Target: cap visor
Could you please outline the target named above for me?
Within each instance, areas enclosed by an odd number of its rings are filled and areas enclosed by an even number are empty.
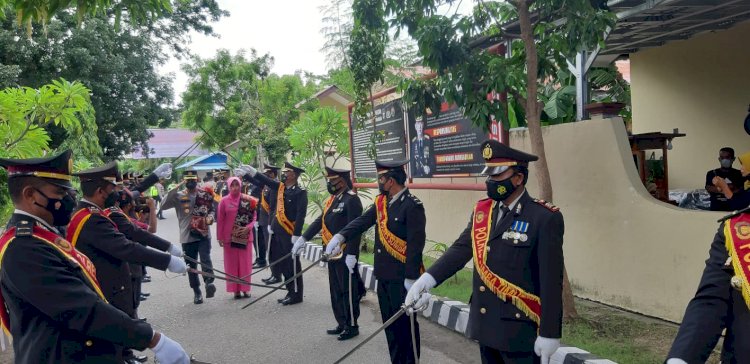
[[[485,166],[481,173],[483,175],[487,175],[491,176],[500,174],[504,172],[511,167],[507,166]]]

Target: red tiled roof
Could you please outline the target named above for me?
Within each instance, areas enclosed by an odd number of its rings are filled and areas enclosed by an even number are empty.
[[[195,143],[198,133],[189,130],[169,128],[170,129],[147,129],[153,136],[149,139],[148,144],[150,151],[148,157],[144,155],[140,149],[136,149],[132,155],[132,159],[159,158],[174,158],[179,156],[191,147]],[[200,156],[209,154],[209,152],[198,147],[188,154],[188,156]]]

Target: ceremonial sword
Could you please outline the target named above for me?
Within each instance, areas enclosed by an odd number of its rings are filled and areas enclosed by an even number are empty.
[[[291,282],[304,273],[315,266],[319,263],[328,259],[327,255],[323,254],[320,258],[301,271],[282,283],[277,287],[251,302],[241,308],[244,309],[263,299],[282,287]]]
[[[243,279],[256,274],[270,267],[279,263],[290,256],[292,254],[291,252],[289,253],[266,266],[259,269],[248,275],[239,278]]]
[[[183,253],[183,258],[188,261],[196,264],[200,264],[204,269],[209,269],[219,273],[225,275],[229,278],[239,281],[243,281],[244,282],[244,277],[238,277],[227,273],[213,267],[207,264],[200,262],[197,260],[184,254]],[[250,284],[248,281],[247,283],[242,283],[245,284]]]
[[[408,306],[402,303],[401,309],[393,315],[380,327],[343,356],[341,358],[334,362],[334,364],[338,364],[343,362],[347,358],[388,327],[392,324],[404,314],[405,314],[410,307],[413,309],[412,315],[426,309],[427,305],[417,308],[413,308],[413,304]],[[413,320],[409,320],[412,324],[411,330],[414,354],[415,360],[419,360],[416,352],[415,331],[413,323]]]
[[[218,279],[239,284],[272,289],[279,289],[286,290],[286,288],[267,285],[258,284],[226,277],[222,277],[206,272],[201,271],[193,268],[188,268],[188,272],[198,274],[206,277]]]

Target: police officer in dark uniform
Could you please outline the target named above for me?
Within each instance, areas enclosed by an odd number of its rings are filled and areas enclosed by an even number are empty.
[[[228,169],[220,169],[219,172],[220,173],[219,178],[219,182],[217,184],[217,194],[218,194],[223,197],[229,194],[229,186],[227,186],[226,181],[230,175],[229,176],[230,170]],[[219,185],[220,182],[221,186],[220,188]]]
[[[410,289],[404,304],[419,307],[428,303],[430,289],[446,280],[461,269],[474,257],[475,264],[468,331],[468,336],[479,342],[482,363],[548,363],[551,356],[558,348],[561,335],[562,319],[563,236],[564,230],[563,216],[554,205],[531,198],[525,188],[528,177],[528,164],[538,157],[511,148],[494,140],[487,140],[481,146],[486,166],[482,173],[488,176],[486,182],[488,198],[478,202],[467,227],[453,244]]]
[[[141,350],[151,348],[160,362],[186,364],[190,359],[180,345],[152,329],[149,324],[133,319],[122,311],[107,303],[102,293],[103,285],[95,277],[89,260],[58,234],[53,225],[66,225],[76,202],[66,193],[71,190],[71,151],[66,151],[56,156],[33,159],[0,159],[0,164],[8,170],[8,188],[13,203],[16,208],[0,241],[2,248],[0,276],[0,316],[3,324],[13,337],[15,361],[21,363],[123,363],[121,347],[131,347]]]
[[[399,311],[406,296],[407,291],[422,272],[423,268],[422,254],[425,242],[426,217],[423,203],[405,187],[406,175],[404,167],[408,161],[381,161],[375,160],[380,195],[375,198],[375,204],[365,211],[363,215],[351,222],[332,238],[326,248],[326,254],[336,255],[342,243],[347,242],[346,251],[351,252],[359,251],[359,245],[350,241],[374,225],[376,226],[374,273],[378,281],[377,293],[382,318],[384,322]],[[415,359],[409,317],[401,316],[385,330],[392,363],[414,363]],[[414,317],[416,349],[419,357],[420,346],[419,325]]]
[[[707,361],[725,329],[721,358],[721,363],[732,364],[750,363],[750,273],[750,244],[750,210],[746,210],[727,216],[720,226],[711,246],[705,268],[695,296],[688,305],[681,325],[667,358],[667,364],[703,363]]]
[[[361,236],[356,236],[350,239],[344,253],[328,260],[329,284],[332,308],[337,324],[335,328],[326,331],[331,335],[339,335],[337,340],[347,340],[359,334],[357,320],[359,316],[359,302],[366,289],[357,269],[358,253],[356,249],[360,244]],[[362,214],[362,204],[356,193],[352,191],[352,184],[349,170],[337,169],[326,167],[327,190],[332,195],[326,201],[322,215],[312,222],[293,248],[293,253],[298,256],[309,241],[320,231],[324,248],[332,237],[350,222]],[[352,292],[349,292],[351,286]]]
[[[283,194],[283,200],[283,204],[277,203],[271,217],[271,235],[270,245],[271,253],[269,258],[273,261],[279,259],[292,250],[293,244],[301,236],[307,209],[307,191],[298,186],[298,178],[305,171],[285,161],[281,182],[271,179],[260,173],[252,166],[242,166],[238,168],[252,177],[261,185],[267,186],[277,191],[277,200],[282,199],[278,194]],[[287,296],[278,301],[284,305],[290,305],[302,302],[303,298],[303,280],[301,275],[293,281],[286,284]],[[290,256],[278,264],[285,281],[290,279],[295,273],[301,271],[301,263],[298,257]]]
[[[135,263],[177,273],[186,273],[186,263],[177,257],[141,245],[130,240],[118,230],[114,222],[103,214],[103,208],[114,206],[119,194],[114,190],[117,173],[117,163],[111,162],[104,166],[83,171],[73,174],[80,178],[83,196],[69,225],[68,238],[76,248],[88,256],[95,265],[99,282],[102,286],[105,296],[111,304],[135,318],[130,268],[127,263]]]
[[[260,201],[260,209],[258,209],[257,230],[256,240],[258,241],[258,254],[253,268],[260,268],[264,267],[269,263],[266,258],[268,253],[270,260],[274,259],[270,258],[271,216],[274,210],[275,212],[277,190],[273,189],[247,174],[243,177],[249,178],[254,185],[256,189],[261,188]],[[281,282],[281,273],[278,265],[270,267],[271,273],[270,277],[261,280],[268,284],[275,284]],[[264,164],[264,168],[263,175],[275,181],[278,176],[280,168],[269,164]]]

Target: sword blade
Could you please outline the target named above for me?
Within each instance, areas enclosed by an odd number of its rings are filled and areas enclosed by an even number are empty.
[[[189,272],[212,278],[223,280],[239,284],[247,285],[257,287],[264,288],[275,289],[279,288],[286,291],[286,288],[259,284],[248,282],[244,280],[235,279],[227,277],[222,277],[218,276],[192,268],[188,268],[188,272]]]
[[[307,271],[315,266],[320,262],[328,258],[324,254],[323,256],[298,273],[282,283],[276,288],[266,293],[260,297],[242,307],[244,309],[250,306],[268,296],[287,284],[291,282],[303,274]]]
[[[183,258],[188,261],[196,264],[200,264],[204,269],[207,269],[223,274],[228,277],[237,280],[244,280],[244,276],[243,278],[229,274],[204,263],[202,263],[195,259],[186,255],[183,255]]]
[[[334,364],[338,364],[342,362],[351,355],[384,330],[396,321],[401,316],[406,313],[406,307],[402,305],[402,308],[398,311],[385,322],[384,321],[383,325],[367,337],[334,363]]]
[[[281,262],[285,259],[289,257],[292,253],[291,252],[289,253],[266,266],[255,271],[249,275],[248,276],[240,277],[241,278],[246,278],[249,276],[255,275],[256,274],[277,264]]]

